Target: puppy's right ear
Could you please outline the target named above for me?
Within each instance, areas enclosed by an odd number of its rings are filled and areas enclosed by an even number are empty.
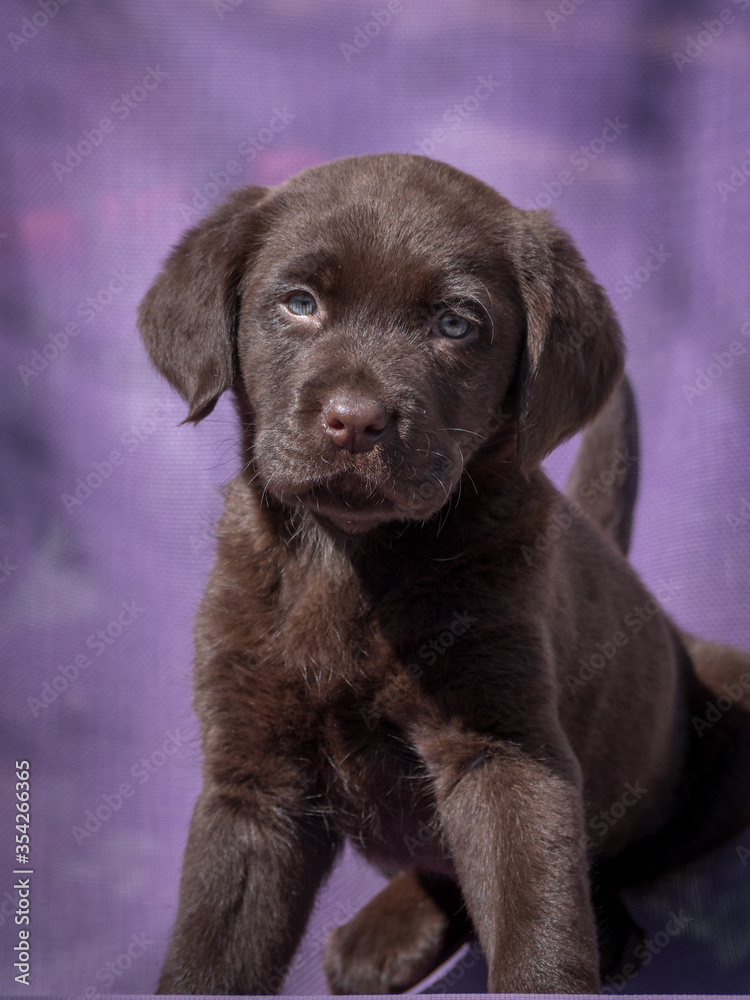
[[[162,271],[142,300],[139,311],[138,325],[152,362],[189,404],[189,412],[186,421],[197,422],[210,413],[221,395],[233,382],[236,327],[239,313],[238,288],[240,280],[259,243],[260,231],[258,204],[267,192],[267,187],[250,186],[236,192],[200,224],[186,233],[167,259]]]

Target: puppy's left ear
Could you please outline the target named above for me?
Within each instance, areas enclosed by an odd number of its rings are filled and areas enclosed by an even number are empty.
[[[521,238],[516,246],[513,261],[526,318],[526,343],[521,365],[519,400],[519,430],[518,451],[523,470],[529,471],[557,446],[591,420],[604,404],[621,377],[624,369],[624,354],[621,330],[608,297],[594,279],[567,234],[552,224],[545,212],[521,212]]]
[[[187,421],[197,422],[210,413],[221,395],[233,383],[236,326],[239,310],[239,281],[250,263],[260,238],[258,204],[269,189],[251,186],[239,190],[197,226],[186,233],[166,261],[162,271],[142,300],[139,311],[138,326],[153,363],[189,404]]]

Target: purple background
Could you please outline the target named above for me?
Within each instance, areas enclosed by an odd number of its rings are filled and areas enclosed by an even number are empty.
[[[233,416],[226,400],[199,428],[177,428],[184,407],[150,367],[135,330],[135,308],[172,243],[232,186],[278,182],[302,168],[345,155],[382,151],[427,152],[481,177],[522,207],[549,206],[573,235],[622,316],[641,413],[644,457],[633,561],[652,588],[671,580],[667,611],[698,634],[750,647],[747,597],[750,580],[750,317],[748,251],[750,147],[750,12],[747,1],[587,0],[395,2],[381,27],[373,18],[387,3],[292,0],[67,0],[5,0],[0,13],[3,143],[0,155],[0,279],[2,283],[2,509],[0,513],[0,581],[3,669],[0,846],[0,991],[29,993],[13,983],[12,762],[32,761],[32,992],[152,992],[171,923],[187,822],[199,784],[199,755],[190,703],[191,621],[212,561],[212,528],[221,508],[218,489],[235,469]],[[731,845],[701,865],[637,895],[637,914],[654,935],[681,909],[692,921],[624,991],[750,991],[750,871]],[[286,988],[293,993],[324,991],[317,963],[325,928],[348,918],[380,881],[350,857],[332,880]],[[132,792],[89,837],[74,832],[125,783]],[[100,483],[79,505],[63,499],[99,467]],[[558,479],[570,458],[570,448],[549,464]],[[127,956],[134,937],[146,936],[143,955]],[[621,131],[611,142],[600,141],[608,119]],[[474,97],[482,77],[493,91]],[[122,973],[107,979],[106,962]]]

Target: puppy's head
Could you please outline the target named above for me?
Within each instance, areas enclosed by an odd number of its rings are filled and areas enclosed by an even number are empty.
[[[521,212],[483,183],[446,165],[422,157],[390,154],[343,160],[311,169],[274,189],[251,187],[239,191],[179,243],[141,305],[139,326],[153,361],[189,404],[188,420],[197,421],[209,413],[223,391],[233,385],[248,421],[251,472],[265,494],[288,507],[303,507],[349,531],[362,531],[384,521],[428,519],[455,495],[466,467],[498,452],[527,471],[597,413],[622,373],[621,335],[610,305],[569,240],[543,213]]]

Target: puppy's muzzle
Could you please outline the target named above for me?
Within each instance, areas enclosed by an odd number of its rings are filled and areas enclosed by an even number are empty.
[[[366,452],[372,449],[377,441],[381,439],[389,423],[389,417],[383,406],[375,400],[364,397],[357,397],[338,395],[331,399],[323,411],[323,429],[337,448],[352,453]]]

